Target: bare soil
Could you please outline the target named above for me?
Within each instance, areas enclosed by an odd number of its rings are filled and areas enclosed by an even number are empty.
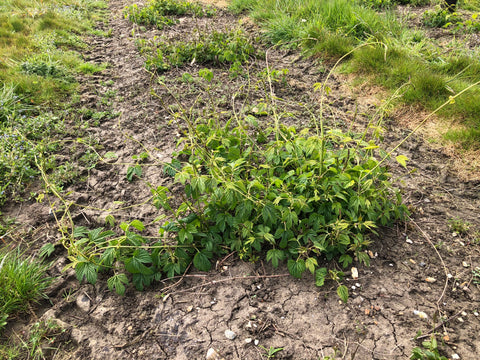
[[[477,359],[480,352],[480,290],[473,280],[472,269],[480,265],[480,251],[472,236],[455,234],[448,224],[449,219],[459,218],[472,224],[471,229],[480,229],[480,180],[462,181],[452,169],[452,158],[440,149],[433,149],[420,136],[412,135],[396,152],[410,158],[407,171],[392,162],[391,170],[412,213],[412,221],[392,228],[381,228],[371,247],[371,267],[356,264],[360,276],[354,280],[348,271],[345,283],[351,290],[347,305],[338,300],[335,283],[317,289],[311,276],[295,280],[283,266],[276,270],[264,262],[244,263],[232,255],[218,261],[214,270],[208,273],[191,271],[182,277],[161,282],[141,293],[129,288],[123,298],[107,290],[105,278],[100,278],[95,286],[77,282],[73,270],[61,271],[68,262],[66,251],[58,247],[51,273],[58,278],[36,315],[41,320],[54,320],[66,330],[55,342],[47,359],[205,359],[210,348],[216,350],[210,359],[267,359],[265,348],[284,348],[274,355],[279,359],[321,359],[326,356],[349,359],[407,359],[420,341],[414,339],[419,330],[424,335],[434,331],[443,342],[442,353],[450,358],[455,352],[462,359]],[[249,22],[220,9],[214,18],[181,18],[179,24],[162,30],[140,29],[123,18],[122,10],[130,1],[110,0],[110,23],[104,27],[112,30],[112,37],[92,37],[89,41],[90,48],[84,55],[87,61],[111,64],[101,75],[85,78],[82,85],[81,106],[102,111],[120,112],[119,117],[103,120],[87,129],[102,155],[112,151],[119,157],[80,174],[87,179],[69,186],[64,197],[76,204],[70,209],[76,224],[92,228],[104,226],[105,215],[113,214],[117,222],[138,219],[149,225],[146,234],[154,235],[158,226],[151,222],[160,214],[148,201],[150,193],[147,183],[168,186],[173,182],[157,164],[169,160],[181,131],[170,111],[178,105],[171,92],[188,108],[201,113],[203,104],[198,98],[206,96],[201,88],[181,81],[182,73],[196,74],[202,67],[193,64],[181,69],[173,69],[163,75],[168,90],[146,71],[132,36],[188,39],[196,30],[209,31],[241,26],[253,36],[261,31]],[[288,69],[286,80],[274,84],[274,91],[286,113],[285,122],[302,127],[313,127],[309,111],[320,112],[319,94],[313,91],[315,83],[324,81],[328,73],[319,60],[303,58],[297,51],[270,48],[265,60],[253,60],[250,69],[253,78],[268,65],[272,69]],[[374,90],[355,92],[342,75],[333,75],[328,82],[332,90],[326,101],[325,115],[332,126],[363,128],[381,103]],[[26,238],[34,249],[60,238],[48,202],[6,206],[5,212],[22,223]],[[242,77],[230,79],[227,68],[216,68],[214,96],[218,110],[228,115],[241,110],[241,99],[231,100],[248,81]],[[411,132],[392,116],[385,124],[383,148],[390,149]],[[126,181],[126,170],[133,157],[147,150],[150,156],[143,168],[142,180]],[[20,333],[36,320],[33,316],[19,320],[8,330]],[[260,84],[249,96],[258,102],[266,95]],[[226,329],[235,332],[233,341],[225,336]],[[417,311],[425,312],[427,318],[418,317]],[[113,94],[108,103],[104,94]]]

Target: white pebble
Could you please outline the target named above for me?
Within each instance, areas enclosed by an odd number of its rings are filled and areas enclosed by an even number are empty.
[[[255,346],[258,346],[259,342],[258,338],[257,340],[256,338],[254,341]]]
[[[211,348],[209,348],[206,355],[206,359],[209,360],[215,360],[219,358],[219,354],[215,349]]]
[[[459,360],[460,358],[460,356],[458,354],[454,353],[454,355],[453,353],[451,357],[452,359],[453,360]]]
[[[422,311],[417,310],[413,310],[413,313],[423,319],[427,319],[428,317],[426,313]]]
[[[225,331],[225,337],[230,340],[234,340],[236,338],[236,334],[232,331],[228,329],[226,330]]]
[[[252,338],[246,338],[245,340],[245,344],[246,343],[248,344],[252,342]]]

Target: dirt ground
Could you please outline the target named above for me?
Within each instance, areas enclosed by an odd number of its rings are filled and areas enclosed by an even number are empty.
[[[101,277],[95,286],[77,282],[73,270],[61,271],[68,262],[66,252],[59,247],[55,253],[52,275],[59,276],[37,314],[38,320],[54,320],[66,331],[55,341],[49,359],[206,359],[264,359],[270,348],[283,348],[274,355],[279,359],[322,359],[327,356],[343,359],[407,359],[421,340],[413,340],[419,330],[423,336],[435,331],[443,341],[442,352],[451,359],[454,353],[461,359],[477,359],[480,352],[480,292],[471,271],[480,264],[480,252],[472,237],[453,233],[448,220],[458,218],[472,224],[471,229],[480,229],[480,180],[462,181],[452,169],[453,159],[440,149],[434,149],[418,135],[412,135],[396,152],[410,158],[407,170],[391,163],[391,169],[412,213],[412,221],[392,228],[381,228],[371,247],[371,267],[356,264],[360,276],[354,280],[348,271],[345,283],[351,291],[347,305],[338,300],[335,283],[317,289],[311,276],[295,280],[283,266],[276,270],[266,263],[246,263],[236,259],[234,254],[218,261],[214,270],[207,273],[189,272],[183,277],[159,283],[143,292],[129,288],[123,298],[107,290],[106,279]],[[151,194],[145,183],[168,186],[172,181],[157,164],[170,159],[180,132],[171,111],[176,103],[165,87],[148,73],[132,37],[164,36],[168,39],[187,39],[197,29],[223,29],[241,26],[252,35],[259,31],[247,20],[219,9],[214,18],[181,18],[179,24],[161,30],[141,29],[123,18],[123,8],[132,1],[110,0],[110,20],[103,30],[112,29],[112,37],[91,37],[85,60],[110,65],[101,75],[85,78],[82,86],[81,107],[121,114],[89,127],[88,131],[101,153],[114,152],[118,158],[81,173],[87,180],[67,187],[66,198],[76,204],[71,210],[75,224],[96,228],[104,225],[105,215],[113,213],[117,221],[139,219],[149,225],[146,233],[155,234],[159,225],[151,224],[159,212],[147,202]],[[320,106],[319,94],[313,91],[314,84],[325,80],[327,72],[319,59],[305,59],[295,51],[270,48],[265,60],[252,61],[251,73],[256,74],[268,65],[272,69],[288,69],[287,80],[274,84],[275,96],[285,100],[281,105],[290,116],[284,120],[300,127],[312,126],[306,108],[318,113]],[[381,103],[374,90],[362,91],[351,87],[341,75],[333,75],[328,83],[331,88],[324,114],[332,126],[361,128],[373,116]],[[48,201],[7,207],[5,212],[23,223],[35,248],[59,238]],[[186,107],[201,111],[202,103],[197,100],[202,90],[180,80],[184,71],[195,74],[203,67],[193,64],[181,69],[173,69],[164,74],[164,81]],[[241,105],[231,98],[245,85],[245,78],[229,79],[228,69],[214,69],[216,83],[223,85],[214,88],[218,109],[229,115]],[[402,125],[408,112],[398,112],[399,120],[393,116],[386,120],[383,147],[389,150],[411,132]],[[146,149],[152,166],[144,166],[143,181],[126,181],[126,164]],[[37,319],[19,319],[10,330],[20,332]],[[248,96],[259,101],[265,94],[260,85]]]

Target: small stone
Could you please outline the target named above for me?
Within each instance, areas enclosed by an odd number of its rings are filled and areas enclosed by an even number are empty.
[[[461,314],[462,316],[466,317],[468,314],[464,311],[462,311]]]
[[[454,355],[453,353],[451,357],[452,359],[453,360],[459,360],[460,358],[460,356],[458,354],[454,353]]]
[[[362,287],[361,286],[361,284],[359,283],[355,283],[355,286],[358,288]]]
[[[449,279],[453,278],[453,275],[449,273],[447,275],[448,280]]]
[[[470,264],[469,264],[465,261],[462,262],[463,267],[467,268],[470,267]]]
[[[426,265],[426,263],[422,261],[419,263],[420,268],[421,267],[425,267]]]
[[[254,345],[257,346],[258,346],[259,342],[259,340],[257,339],[254,340]]]
[[[189,314],[193,309],[193,306],[191,305],[187,307],[186,310]]]
[[[456,320],[458,320],[458,322],[463,323],[464,321],[464,319],[460,317]]]
[[[206,355],[206,359],[209,360],[215,360],[220,359],[220,355],[215,349],[211,348],[209,348]]]
[[[90,310],[91,304],[90,299],[84,294],[82,295],[77,297],[76,300],[76,304],[82,311],[87,312]]]
[[[228,329],[226,330],[225,331],[225,337],[230,340],[234,340],[236,337],[236,336],[235,332],[232,331]]]
[[[351,288],[352,290],[356,290],[356,286],[352,285]]]
[[[436,282],[436,279],[432,277],[428,277],[424,280],[427,282],[432,283]]]
[[[253,341],[252,338],[246,338],[245,341],[245,343],[249,344],[250,343]]]
[[[427,319],[428,317],[428,316],[425,312],[417,310],[414,310],[413,313],[422,319]]]
[[[480,314],[476,311],[472,314],[474,314],[474,316],[478,317],[479,315]]]
[[[413,241],[407,237],[406,242],[409,244],[413,244]]]
[[[351,273],[352,277],[354,280],[358,279],[358,269],[356,267],[352,267],[351,269]]]

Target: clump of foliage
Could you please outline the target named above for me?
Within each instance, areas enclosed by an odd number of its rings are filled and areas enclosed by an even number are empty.
[[[26,257],[19,251],[8,251],[5,249],[0,249],[0,290],[0,322],[0,332],[6,324],[8,317],[19,313],[28,311],[31,304],[36,302],[44,296],[44,292],[53,280],[45,274],[49,266],[41,263],[39,261],[30,257]]]
[[[26,333],[21,336],[17,335],[16,339],[10,338],[8,342],[3,342],[0,346],[0,358],[12,360],[21,359],[42,360],[46,359],[51,352],[59,349],[55,345],[56,337],[65,331],[54,321],[50,321],[46,322],[35,322]]]
[[[453,218],[448,220],[448,223],[451,230],[456,233],[460,235],[464,235],[468,234],[471,225],[470,223],[459,218]]]
[[[0,159],[0,205],[4,204],[7,198],[15,198],[38,173],[36,162],[39,159],[44,159],[43,165],[47,171],[54,167],[54,158],[49,156],[58,146],[49,139],[64,130],[63,123],[58,117],[51,114],[35,115],[33,106],[25,105],[24,99],[17,95],[13,86],[4,85],[0,93],[0,104],[4,104],[0,111]]]
[[[447,27],[451,25],[456,23],[461,22],[461,17],[459,17],[457,13],[452,13],[447,10],[440,9],[438,10],[427,10],[423,15],[423,22],[425,26],[432,27]]]
[[[435,335],[432,335],[430,339],[422,342],[422,347],[416,347],[412,349],[412,353],[409,360],[447,360],[447,357],[443,356],[439,353],[438,344]]]
[[[164,0],[151,0],[146,6],[140,7],[136,4],[126,7],[124,13],[129,20],[138,24],[149,25],[153,25],[160,29],[166,26],[175,24],[177,21],[173,16],[189,15],[198,17],[211,16],[215,15],[215,10],[209,7],[204,8],[203,6],[186,1]]]
[[[430,3],[430,0],[359,0],[362,5],[376,9],[387,9],[395,6],[400,4],[401,5],[422,6]]]
[[[225,32],[200,33],[197,40],[185,42],[181,41],[172,43],[159,41],[148,42],[144,40],[137,43],[142,53],[147,53],[147,58],[145,64],[146,68],[150,71],[155,71],[160,73],[168,70],[172,67],[179,67],[185,64],[195,62],[199,64],[241,64],[247,61],[251,57],[256,55],[261,56],[255,49],[253,40],[241,30]]]
[[[345,133],[340,130],[323,131],[323,125],[315,132],[288,127],[277,123],[270,127],[261,127],[253,115],[246,115],[242,121],[232,120],[222,125],[217,118],[193,121],[188,114],[180,115],[187,125],[188,130],[180,141],[181,147],[176,156],[164,169],[184,190],[181,204],[175,203],[169,189],[163,186],[151,186],[153,204],[164,214],[156,220],[167,219],[160,228],[161,238],[155,242],[141,235],[144,225],[140,220],[120,224],[123,235],[115,236],[114,232],[80,227],[74,228],[73,237],[66,241],[78,279],[96,283],[98,272],[106,270],[114,272],[108,281],[109,288],[123,294],[130,277],[138,290],[165,276],[171,277],[184,272],[192,263],[198,270],[208,271],[216,257],[235,251],[241,259],[253,261],[263,257],[275,267],[285,260],[292,276],[299,278],[308,270],[313,275],[318,286],[322,286],[327,278],[339,282],[338,295],[347,302],[348,289],[340,283],[344,275],[342,271],[320,266],[323,261],[338,260],[345,268],[355,260],[368,264],[369,257],[365,250],[370,242],[368,235],[380,225],[386,225],[397,219],[402,219],[408,210],[401,203],[400,193],[391,186],[389,170],[380,164],[377,144],[365,139],[366,134]],[[204,69],[198,73],[206,82],[212,82],[212,71]]]

